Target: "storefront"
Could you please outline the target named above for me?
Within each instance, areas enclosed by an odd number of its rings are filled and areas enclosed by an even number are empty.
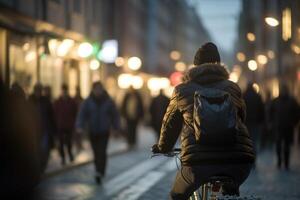
[[[61,85],[65,83],[69,85],[70,95],[75,95],[77,86],[80,88],[82,96],[85,97],[89,94],[91,82],[100,79],[100,72],[98,68],[91,69],[91,60],[95,60],[93,55],[85,56],[78,55],[78,50],[83,41],[78,39],[80,34],[64,31],[55,32],[55,27],[52,32],[41,30],[33,20],[24,20],[23,16],[17,17],[15,15],[10,17],[7,13],[0,16],[0,74],[3,81],[9,86],[16,82],[24,89],[27,95],[31,94],[35,84],[40,83],[44,86],[50,86],[53,98],[59,97]],[[47,27],[47,23],[40,25],[44,22],[38,22],[41,27]],[[18,21],[13,24],[12,21]]]

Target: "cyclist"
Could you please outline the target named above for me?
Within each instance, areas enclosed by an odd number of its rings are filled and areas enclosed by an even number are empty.
[[[224,186],[224,193],[230,195],[239,195],[239,187],[248,177],[255,159],[252,141],[244,123],[246,115],[245,112],[245,104],[239,86],[233,82],[228,80],[229,76],[228,72],[220,63],[220,56],[217,47],[212,43],[206,43],[197,51],[194,60],[195,67],[188,70],[183,78],[183,83],[175,87],[166,112],[164,117],[158,144],[153,145],[152,150],[153,153],[166,153],[171,151],[181,132],[181,158],[182,166],[180,171],[178,171],[173,187],[170,193],[170,198],[174,200],[180,199],[181,200],[186,199],[212,176],[221,175],[225,175],[230,177],[234,180],[234,184],[230,186]],[[219,93],[229,94],[230,97],[228,101],[221,102],[223,108],[236,112],[228,112],[228,117],[224,117],[220,120],[220,116],[215,116],[206,110],[206,105],[210,109],[215,109],[214,105],[207,103],[205,99],[201,99],[201,103],[195,101],[197,92],[206,90],[206,94],[212,93],[218,97]],[[226,123],[233,123],[233,128],[220,130]],[[215,118],[219,120],[218,124],[209,124],[211,118]],[[196,115],[200,108],[201,111],[199,116]],[[232,113],[235,113],[236,118],[232,118]],[[210,98],[213,100],[218,101],[218,98]],[[230,102],[235,109],[230,108]],[[204,117],[210,116],[210,118]]]

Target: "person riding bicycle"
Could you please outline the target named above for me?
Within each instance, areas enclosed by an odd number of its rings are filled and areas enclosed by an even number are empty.
[[[208,181],[210,177],[220,175],[232,177],[234,184],[223,187],[223,193],[230,195],[239,195],[239,187],[248,177],[255,160],[255,155],[252,142],[247,129],[244,123],[246,115],[245,110],[245,104],[239,86],[228,79],[229,75],[226,69],[220,63],[220,57],[217,46],[210,42],[203,45],[196,53],[194,60],[195,67],[187,71],[183,78],[183,83],[175,87],[166,112],[164,117],[158,144],[153,145],[152,150],[153,153],[166,153],[171,152],[180,134],[181,134],[181,169],[177,174],[173,187],[170,193],[170,199],[176,200],[188,199],[193,193],[197,189],[203,184]],[[220,114],[214,115],[212,111],[219,109]]]

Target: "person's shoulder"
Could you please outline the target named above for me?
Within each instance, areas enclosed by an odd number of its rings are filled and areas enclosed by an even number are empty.
[[[241,93],[242,92],[240,86],[239,88],[238,84],[230,80],[224,80],[225,88],[228,88],[237,92]]]

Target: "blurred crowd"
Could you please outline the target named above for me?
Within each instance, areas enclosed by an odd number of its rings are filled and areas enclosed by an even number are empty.
[[[272,100],[269,92],[268,92],[264,101],[259,93],[255,91],[252,83],[249,83],[243,96],[245,101],[247,115],[246,120],[246,124],[254,143],[255,149],[257,154],[261,152],[265,149],[273,149],[274,146],[277,159],[277,166],[279,169],[283,167],[288,170],[290,166],[290,160],[291,146],[295,143],[294,139],[297,138],[296,144],[297,142],[300,147],[300,126],[299,121],[300,113],[299,106],[296,100],[289,92],[287,85],[286,86],[283,82],[280,87],[280,93],[278,97]]]
[[[17,82],[12,84],[11,88],[8,88],[1,82],[1,95],[6,98],[1,98],[1,113],[5,113],[6,121],[1,120],[4,137],[2,137],[1,152],[10,152],[10,154],[1,154],[1,161],[7,162],[6,166],[21,166],[25,163],[29,164],[28,169],[35,178],[28,178],[17,175],[16,178],[24,181],[17,181],[12,178],[7,171],[13,173],[20,169],[1,169],[1,179],[4,174],[12,185],[12,189],[15,182],[20,182],[25,190],[29,186],[28,181],[36,182],[46,169],[51,151],[58,151],[61,159],[61,165],[63,166],[74,161],[76,157],[83,149],[83,139],[89,140],[94,157],[95,166],[97,174],[96,181],[101,184],[102,177],[105,175],[106,161],[106,154],[107,146],[110,135],[122,137],[127,142],[129,150],[136,148],[137,138],[137,128],[140,122],[143,121],[145,114],[145,107],[140,92],[131,87],[125,94],[121,104],[118,106],[105,89],[101,82],[94,82],[92,88],[90,95],[85,99],[81,98],[80,90],[77,86],[75,96],[70,96],[68,85],[64,84],[61,87],[61,91],[60,96],[56,99],[52,98],[51,88],[37,83],[34,87],[32,94],[26,95],[21,86]],[[161,91],[159,95],[153,99],[149,108],[149,112],[151,116],[148,124],[152,124],[158,138],[163,116],[165,112],[169,100]],[[15,155],[18,159],[14,159],[11,154]],[[121,123],[121,118],[126,123]],[[5,181],[0,183],[3,184],[8,182]]]
[[[2,135],[0,148],[1,170],[1,183],[0,188],[8,188],[12,189],[20,188],[25,191],[37,182],[47,166],[47,161],[52,150],[58,151],[61,158],[61,164],[64,165],[75,160],[77,155],[83,148],[82,142],[83,138],[89,139],[93,152],[96,171],[96,180],[99,184],[105,175],[107,158],[106,151],[109,138],[112,132],[124,138],[128,145],[128,149],[135,149],[137,141],[137,128],[148,112],[150,117],[146,124],[151,125],[158,139],[164,115],[169,101],[162,91],[154,97],[146,110],[141,92],[132,87],[127,90],[120,105],[116,105],[115,101],[110,97],[101,82],[94,82],[90,95],[85,99],[81,98],[80,88],[76,88],[76,96],[70,96],[68,85],[62,84],[60,98],[52,99],[51,88],[38,83],[34,87],[33,93],[27,97],[24,91],[17,82],[12,84],[11,88],[7,88],[4,84],[0,82],[1,96],[1,113],[6,113],[2,117],[0,128]],[[243,96],[247,107],[247,119],[246,124],[255,144],[257,154],[266,149],[276,149],[278,168],[284,167],[289,169],[291,147],[294,142],[294,138],[298,138],[297,142],[300,146],[299,125],[299,106],[294,98],[290,95],[286,86],[282,84],[280,88],[280,95],[272,100],[269,93],[264,102],[261,96],[254,89],[250,82]],[[126,125],[121,125],[122,117]],[[298,136],[294,137],[294,132],[298,132]],[[8,189],[4,190],[8,193],[12,191]]]

